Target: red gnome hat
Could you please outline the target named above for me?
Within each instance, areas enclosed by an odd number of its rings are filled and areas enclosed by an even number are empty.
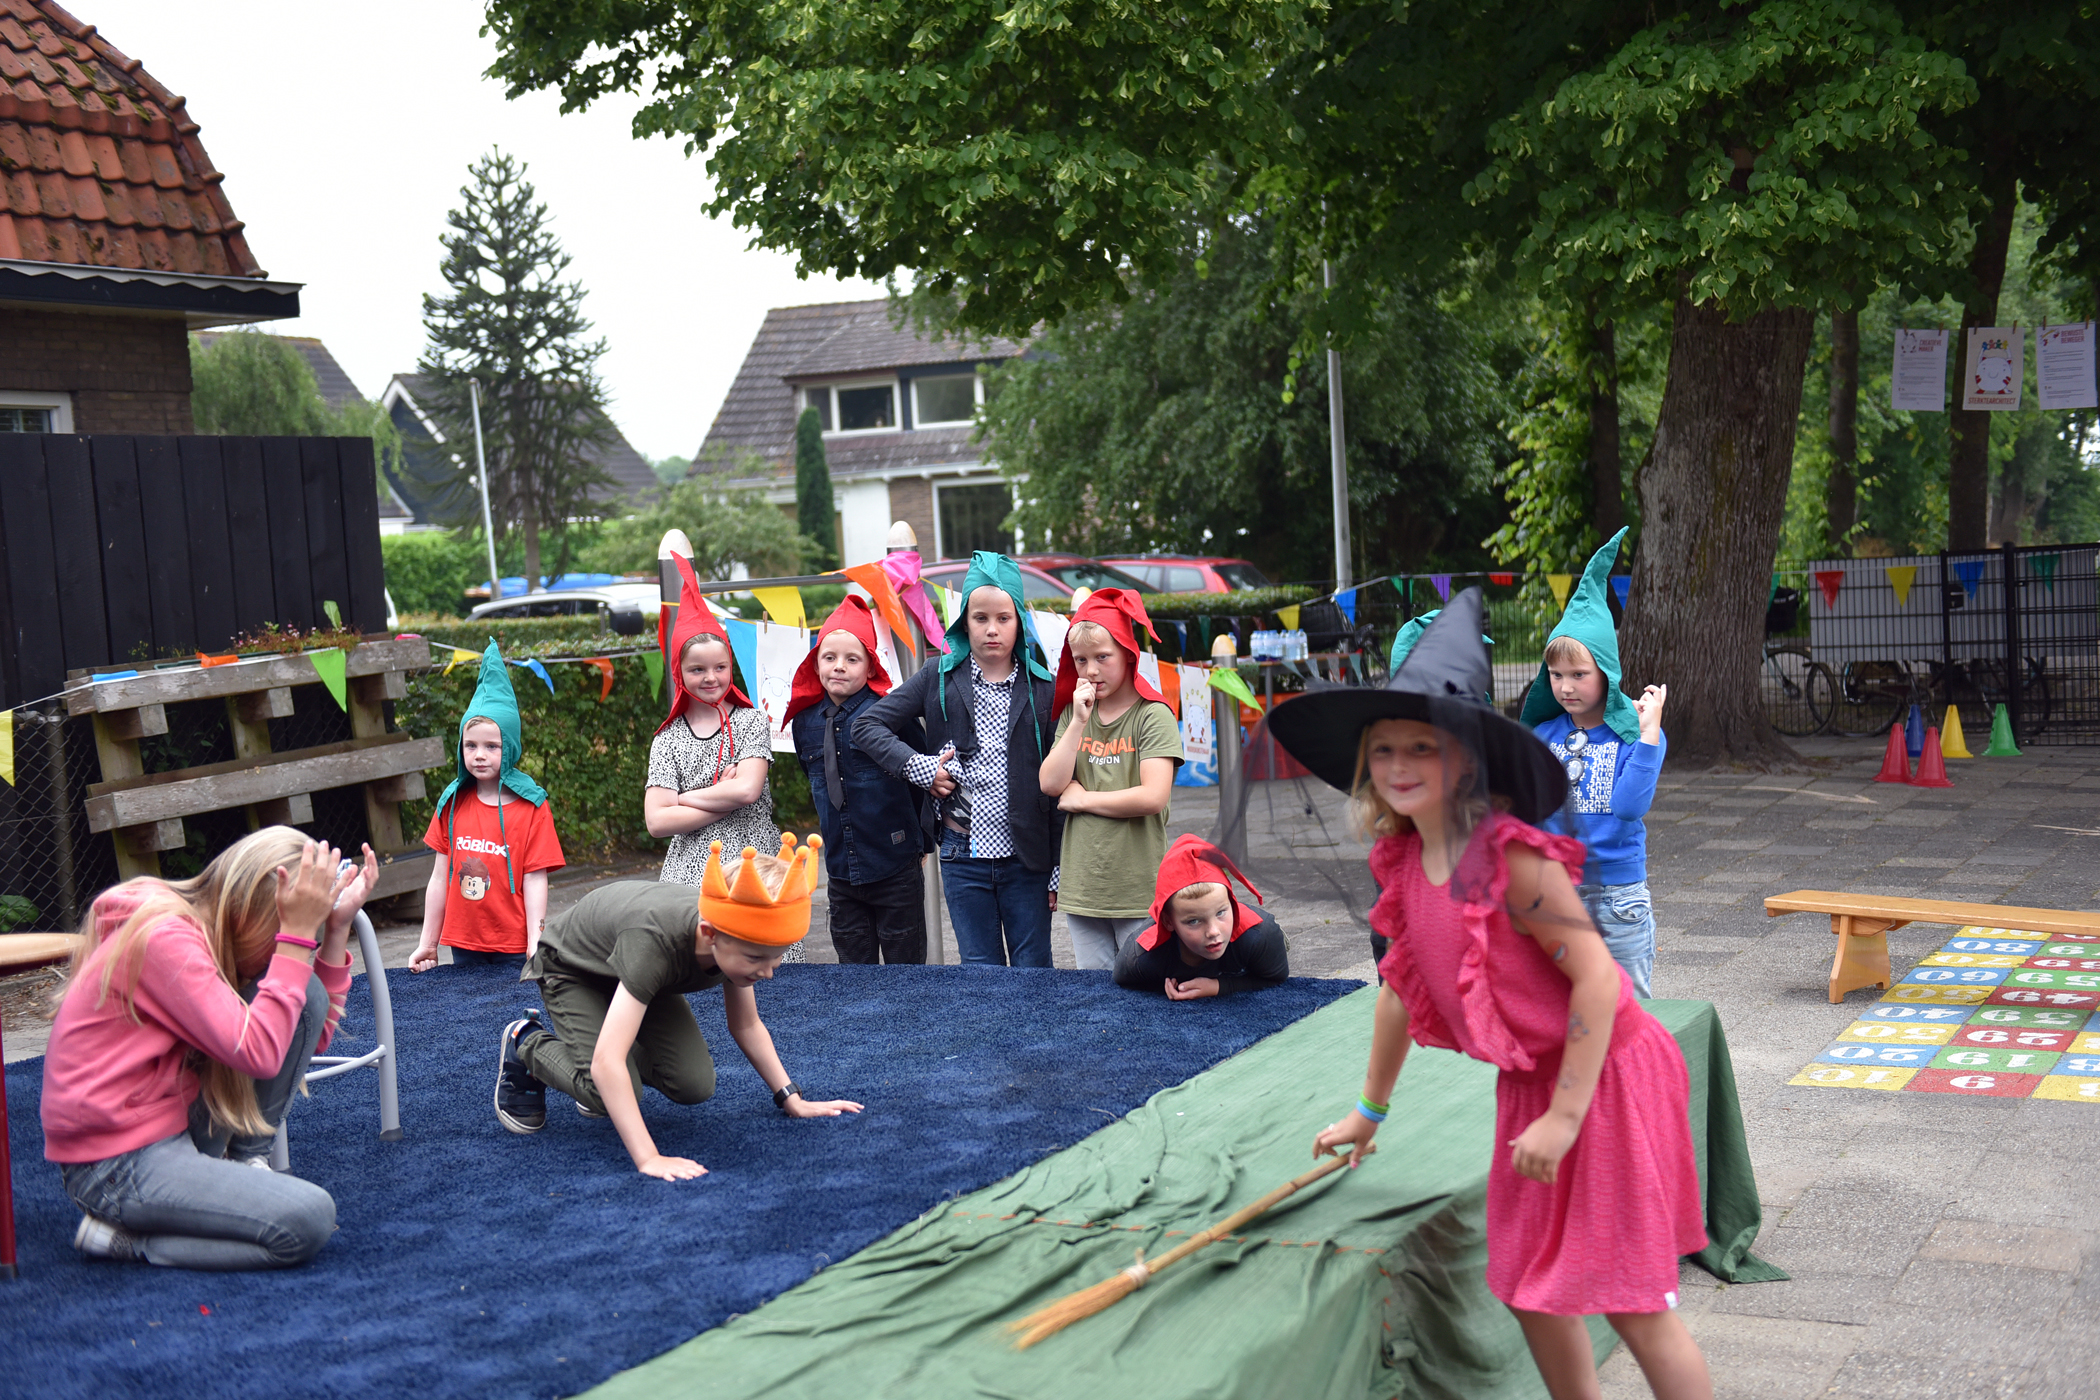
[[[659,734],[681,715],[692,696],[684,687],[681,661],[685,645],[698,636],[714,636],[728,646],[729,640],[720,620],[701,593],[690,560],[673,554],[682,578],[680,600],[667,654],[672,681],[669,714],[656,730]],[[725,696],[731,707],[752,708],[751,701],[733,683]]]
[[[1162,694],[1137,672],[1138,650],[1135,627],[1140,623],[1156,642],[1160,639],[1137,592],[1118,587],[1108,587],[1094,591],[1071,615],[1071,625],[1092,622],[1102,626],[1125,653],[1134,686],[1142,699],[1166,704]],[[1078,679],[1071,653],[1069,640],[1059,659],[1052,710],[1053,715],[1062,714],[1070,703]]]
[[[867,601],[857,596],[847,596],[813,633],[811,650],[794,672],[790,697],[782,719],[783,727],[802,711],[824,700],[826,694],[817,675],[818,659],[823,638],[836,631],[846,631],[860,641],[869,660],[868,686],[880,697],[890,691],[892,683],[881,663],[877,645],[874,615]]]
[[[1170,899],[1188,886],[1201,883],[1223,883],[1234,910],[1233,942],[1260,922],[1263,915],[1239,901],[1232,890],[1235,878],[1257,902],[1262,900],[1261,893],[1222,850],[1192,833],[1178,835],[1167,849],[1156,878],[1154,900],[1151,906],[1152,925],[1137,935],[1137,943],[1149,952],[1174,935],[1162,923]]]

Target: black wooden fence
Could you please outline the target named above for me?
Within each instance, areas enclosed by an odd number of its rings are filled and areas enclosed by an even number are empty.
[[[16,706],[60,690],[69,669],[110,667],[226,647],[234,637],[271,623],[307,629],[325,621],[323,601],[336,601],[346,624],[371,632],[384,628],[386,617],[372,443],[364,438],[274,438],[0,434],[0,619],[8,645],[0,649],[0,706]]]

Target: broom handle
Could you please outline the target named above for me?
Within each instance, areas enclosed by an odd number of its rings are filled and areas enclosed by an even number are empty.
[[[1226,1238],[1291,1195],[1349,1164],[1352,1158],[1344,1153],[1276,1188],[1241,1210],[1203,1231],[1166,1253],[1146,1262],[1148,1273],[1154,1275],[1221,1238]],[[1364,1155],[1369,1155],[1376,1150],[1375,1143],[1365,1145]]]

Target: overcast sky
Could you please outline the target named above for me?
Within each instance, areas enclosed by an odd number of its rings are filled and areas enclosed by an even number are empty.
[[[767,308],[881,295],[879,284],[796,277],[791,255],[746,250],[746,233],[700,214],[710,189],[702,165],[673,140],[636,141],[628,132],[634,101],[563,117],[552,93],[505,102],[500,85],[481,76],[494,57],[492,41],[478,36],[481,7],[466,0],[365,0],[355,6],[254,0],[67,0],[69,9],[188,103],[257,259],[273,279],[303,283],[301,317],[265,329],[322,338],[364,394],[376,397],[392,374],[412,370],[423,345],[420,296],[440,290],[438,240],[471,163],[494,144],[522,159],[587,295],[583,308],[610,347],[601,365],[618,425],[645,456],[690,455],[699,445]]]

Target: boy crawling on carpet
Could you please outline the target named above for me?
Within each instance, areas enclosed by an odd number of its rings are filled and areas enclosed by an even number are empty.
[[[1172,1000],[1192,1000],[1279,985],[1288,978],[1287,941],[1273,917],[1257,904],[1240,904],[1231,887],[1235,879],[1259,902],[1260,893],[1222,850],[1192,834],[1182,834],[1168,848],[1156,878],[1151,923],[1121,949],[1112,974],[1118,986],[1164,994]]]
[[[754,987],[772,977],[786,949],[807,934],[820,838],[796,851],[792,834],[783,834],[778,857],[746,849],[726,874],[719,840],[710,846],[696,903],[692,886],[654,881],[624,881],[601,887],[549,922],[524,977],[539,981],[553,1029],[531,1011],[502,1030],[495,1098],[497,1119],[512,1133],[537,1133],[545,1124],[545,1090],[549,1085],[571,1096],[585,1117],[609,1117],[640,1172],[660,1179],[681,1181],[705,1174],[700,1163],[659,1153],[643,1119],[638,1098],[645,1082],[681,1105],[702,1103],[715,1093],[715,1065],[684,995],[721,985],[730,1035],[790,1117],[836,1116],[864,1108],[851,1100],[807,1102],[786,1072],[756,1008]]]

